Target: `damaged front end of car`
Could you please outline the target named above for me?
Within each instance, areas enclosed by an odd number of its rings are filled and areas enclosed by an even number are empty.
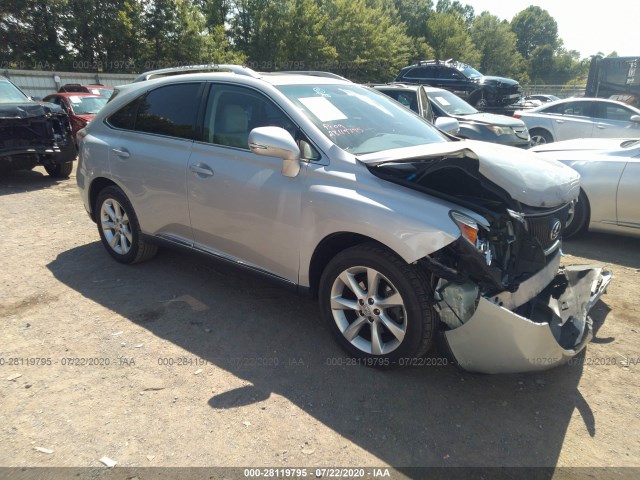
[[[530,153],[504,147],[483,145],[479,142],[459,142],[408,158],[371,158],[363,160],[372,173],[380,178],[448,201],[461,207],[450,211],[450,219],[459,229],[460,235],[456,241],[417,261],[433,274],[433,305],[441,320],[440,341],[459,365],[466,370],[487,373],[503,373],[542,370],[564,363],[583,349],[592,337],[592,323],[588,313],[611,281],[611,274],[598,265],[561,267],[561,238],[571,207],[579,193],[579,174],[561,164],[534,158]]]
[[[71,135],[71,130],[68,115],[60,106],[48,103],[27,102],[17,104],[5,103],[0,105],[0,168],[5,170],[14,169],[30,169],[37,165],[43,165],[49,167],[73,161],[76,155],[75,148]]]

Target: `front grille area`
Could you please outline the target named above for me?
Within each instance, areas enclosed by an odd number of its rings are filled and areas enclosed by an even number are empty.
[[[553,245],[557,240],[561,238],[566,222],[570,206],[568,203],[564,207],[549,214],[535,215],[530,215],[526,216],[527,225],[529,234],[539,242],[543,249],[547,249]]]

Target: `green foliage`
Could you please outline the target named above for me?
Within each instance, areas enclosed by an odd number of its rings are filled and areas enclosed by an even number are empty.
[[[463,18],[459,13],[442,13],[436,12],[430,16],[427,22],[428,37],[428,41],[435,53],[435,57],[439,59],[445,59],[452,58],[471,65],[478,65],[481,56],[479,51],[473,43]]]
[[[326,7],[329,18],[327,32],[330,44],[335,47],[339,62],[333,70],[351,79],[361,81],[387,81],[393,79],[401,67],[406,66],[411,49],[411,41],[405,33],[405,26],[400,22],[395,9],[389,9],[380,2],[371,2],[371,6],[365,0],[329,0]]]
[[[258,70],[329,70],[357,81],[390,81],[401,68],[418,60],[454,58],[474,66],[484,73],[517,78],[520,82],[567,83],[584,82],[590,61],[564,49],[557,33],[557,24],[547,11],[531,6],[518,13],[511,22],[500,21],[488,11],[476,16],[473,8],[456,0],[9,0],[0,3],[0,62],[16,68],[135,72],[171,66],[202,63],[247,63]]]
[[[478,69],[486,75],[497,75],[520,79],[525,69],[523,59],[515,47],[516,37],[508,23],[500,21],[497,17],[488,12],[484,12],[479,16],[475,18],[471,31],[471,37],[481,56]]]
[[[552,52],[559,46],[557,23],[550,15],[547,11],[535,6],[531,6],[516,15],[511,22],[511,26],[516,35],[516,45],[519,52],[525,59],[529,59],[534,55],[534,51],[539,48],[549,46]]]

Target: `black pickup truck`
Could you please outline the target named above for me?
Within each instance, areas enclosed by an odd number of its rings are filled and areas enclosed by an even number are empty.
[[[13,169],[30,169],[38,165],[43,165],[48,174],[56,178],[67,178],[71,173],[76,154],[75,146],[72,138],[68,114],[59,106],[51,103],[34,101],[5,77],[0,76],[0,174]]]

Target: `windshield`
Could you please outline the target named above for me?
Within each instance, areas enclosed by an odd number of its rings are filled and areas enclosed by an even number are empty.
[[[473,68],[467,65],[462,65],[459,69],[463,74],[469,78],[475,78],[484,76],[480,73],[480,72]]]
[[[107,102],[107,98],[103,97],[90,97],[74,96],[70,96],[69,101],[75,114],[79,115],[96,114]]]
[[[331,141],[344,150],[354,154],[372,153],[392,149],[447,141],[447,139],[426,121],[383,94],[357,85],[289,85],[278,87]]]
[[[29,98],[24,94],[14,85],[10,82],[4,79],[0,79],[0,103],[9,103],[22,102],[29,101]]]
[[[450,92],[442,90],[444,91],[432,92],[427,92],[427,95],[430,101],[449,115],[469,115],[478,113],[478,111],[473,107],[456,95]]]

